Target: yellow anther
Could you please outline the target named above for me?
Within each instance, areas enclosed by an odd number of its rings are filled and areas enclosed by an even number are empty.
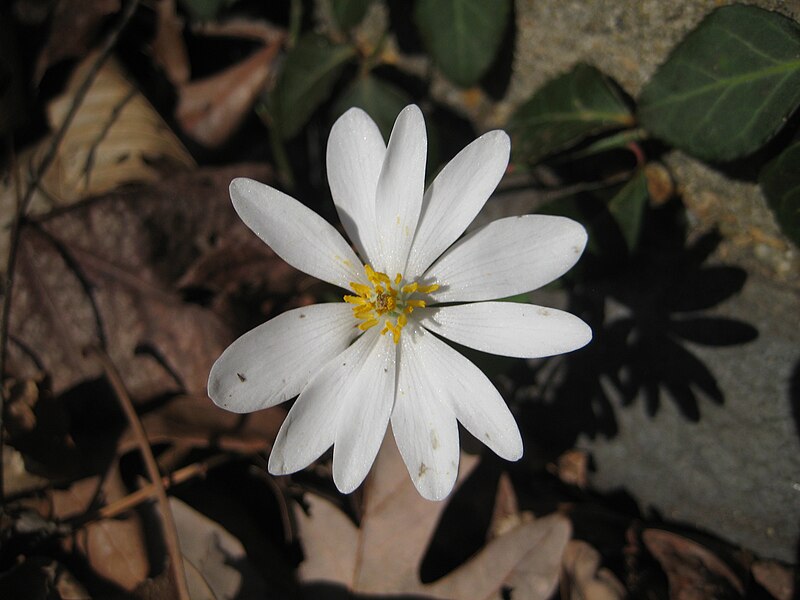
[[[375,285],[382,283],[388,286],[391,284],[390,278],[384,273],[375,270],[369,265],[365,265],[365,271],[369,280]]]
[[[439,284],[430,284],[432,285],[422,286],[418,286],[416,291],[427,294],[427,293],[431,293],[439,289]]]
[[[360,296],[367,298],[371,295],[372,289],[367,285],[355,282],[350,282],[350,287]]]
[[[416,282],[414,282],[404,286],[401,291],[405,294],[409,294],[413,293],[417,291],[419,286]]]
[[[397,285],[399,285],[402,280],[402,275],[399,273],[397,273],[395,278],[394,283]]]
[[[405,305],[417,308],[421,308],[426,306],[426,304],[424,300],[412,299],[414,300],[407,300]]]
[[[373,318],[363,322],[358,327],[360,330],[365,331],[378,324],[378,320]]]
[[[395,344],[399,343],[400,336],[401,332],[401,327],[394,325],[386,320],[384,329],[381,333],[383,334],[389,331],[392,333],[393,340]]]
[[[358,318],[364,319],[369,317],[375,308],[370,304],[367,305],[353,308],[353,314]]]
[[[367,304],[367,300],[360,296],[345,295],[343,299],[348,303],[358,305],[363,305]]]
[[[397,318],[397,322],[400,327],[404,327],[407,323],[407,319],[406,315],[401,313]]]
[[[406,306],[404,310],[405,312],[405,313],[409,314],[413,313],[414,307],[412,306]]]

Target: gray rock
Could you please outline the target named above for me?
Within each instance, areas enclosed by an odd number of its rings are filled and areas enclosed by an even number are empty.
[[[644,506],[656,509],[664,518],[685,523],[716,534],[766,557],[795,563],[800,522],[800,446],[796,381],[800,364],[800,294],[785,287],[751,275],[740,295],[703,314],[743,320],[759,328],[759,337],[753,342],[732,347],[714,348],[692,344],[690,350],[709,367],[724,395],[724,405],[700,400],[700,419],[696,423],[687,421],[674,403],[663,397],[656,415],[648,416],[642,397],[623,407],[620,399],[614,404],[619,433],[610,439],[582,437],[577,444],[590,452],[597,466],[590,483],[602,492],[624,488]],[[794,377],[795,390],[789,390]]]

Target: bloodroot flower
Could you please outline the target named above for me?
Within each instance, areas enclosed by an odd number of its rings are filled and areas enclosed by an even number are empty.
[[[427,139],[422,112],[412,104],[399,113],[387,147],[376,125],[361,109],[351,109],[334,123],[327,146],[327,171],[334,203],[356,253],[334,227],[301,203],[272,187],[247,179],[235,179],[230,186],[231,201],[242,220],[287,263],[304,272],[346,290],[342,302],[311,305],[283,313],[240,337],[218,358],[209,375],[208,394],[218,406],[240,414],[266,408],[298,396],[278,434],[269,461],[269,472],[278,475],[300,471],[333,445],[333,478],[339,490],[349,494],[363,482],[375,458],[389,424],[412,480],[423,497],[436,500],[446,498],[455,483],[459,459],[458,422],[501,457],[512,462],[522,456],[522,441],[517,425],[500,394],[481,370],[440,338],[485,352],[519,358],[536,358],[567,352],[586,345],[592,332],[581,319],[562,311],[521,303],[493,301],[537,289],[567,272],[581,256],[587,237],[582,225],[558,216],[529,215],[499,219],[458,240],[505,174],[511,141],[503,131],[490,131],[465,147],[424,190]]]

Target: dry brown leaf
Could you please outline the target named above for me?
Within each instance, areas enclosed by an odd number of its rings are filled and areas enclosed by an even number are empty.
[[[282,38],[273,42],[244,60],[210,77],[189,82],[179,88],[179,101],[176,110],[176,118],[184,132],[198,142],[209,147],[216,147],[225,142],[236,130],[247,115],[269,79],[273,63],[282,45]]]
[[[517,527],[527,515],[522,515],[519,509],[518,502],[515,490],[510,478],[507,473],[502,473],[499,479],[497,489],[489,531],[490,538],[499,536]]]
[[[172,171],[192,168],[195,162],[150,104],[127,79],[118,63],[112,57],[101,68],[60,144],[55,160],[43,176],[29,206],[28,215],[43,215],[56,208],[62,208],[82,199],[109,191],[124,183],[157,181],[161,178],[166,165],[171,165]],[[21,153],[16,161],[21,189],[16,188],[16,178],[7,174],[0,187],[0,264],[5,264],[8,251],[10,224],[15,214],[18,198],[24,195],[30,176],[37,171],[53,141],[50,136],[35,146]],[[61,126],[74,100],[78,88],[97,58],[91,54],[81,62],[70,78],[65,91],[48,105],[48,114],[51,130],[55,131]]]
[[[291,267],[250,231],[237,224],[224,234],[219,243],[202,255],[186,272],[178,284],[181,289],[212,294],[213,300],[211,306],[218,314],[235,315],[238,308],[230,303],[240,298],[245,290],[250,295],[256,294],[265,299],[261,307],[262,314],[271,314],[278,308],[285,310],[314,302],[313,290],[321,287],[319,280]],[[242,329],[250,328],[251,323],[244,323]]]
[[[192,30],[195,35],[210,37],[232,37],[260,41],[268,45],[285,37],[287,31],[268,22],[249,18],[233,18],[225,21],[205,21],[192,23]]]
[[[22,600],[91,600],[91,597],[85,589],[75,578],[65,565],[51,559],[37,556],[28,558],[8,571],[0,574],[0,598]]]
[[[128,513],[125,517],[91,522],[73,535],[62,540],[64,551],[80,553],[97,574],[129,591],[134,589],[148,576],[149,566],[147,548],[139,516],[135,513]],[[55,520],[66,520],[84,515],[98,497],[105,503],[112,502],[126,496],[128,492],[115,465],[103,480],[97,476],[77,481],[65,490],[51,490],[50,497],[52,514],[46,516]]]
[[[4,444],[2,447],[2,454],[3,468],[2,472],[4,493],[8,496],[14,496],[20,494],[25,494],[32,490],[45,487],[50,481],[45,478],[30,472],[26,466],[23,454],[10,445]]]
[[[743,585],[735,573],[719,558],[706,548],[695,542],[672,532],[654,529],[647,529],[642,534],[642,538],[647,548],[660,564],[667,576],[671,600],[704,600],[708,598],[736,597],[745,595]]]
[[[795,583],[795,576],[791,569],[773,561],[758,561],[752,565],[752,573],[756,581],[778,600],[790,600],[796,597],[794,593]]]
[[[7,434],[5,441],[22,453],[27,471],[35,474],[62,481],[73,479],[81,472],[81,455],[69,432],[70,425],[68,415],[63,404],[54,398],[47,387],[39,382],[29,380],[20,382],[7,381],[7,400],[4,424]]]
[[[177,87],[187,82],[190,78],[190,66],[188,53],[183,36],[184,21],[177,13],[175,0],[160,0],[156,5],[156,32],[151,45],[151,50],[155,63],[161,67],[171,83]]]
[[[428,501],[419,496],[410,479],[392,437],[388,433],[365,488],[366,504],[359,528],[329,501],[314,495],[308,495],[309,515],[297,508],[296,514],[306,559],[300,566],[300,575],[311,597],[319,597],[323,589],[342,588],[352,593],[371,594],[401,594],[435,598],[501,598],[509,589],[515,598],[548,599],[555,589],[562,554],[570,535],[569,521],[558,514],[520,525],[513,530],[490,541],[480,552],[458,568],[436,582],[424,585],[419,578],[420,564],[446,503]],[[475,468],[477,458],[462,453],[459,482]]]
[[[584,489],[588,483],[588,472],[589,458],[587,452],[580,450],[570,450],[563,453],[558,459],[556,465],[548,465],[548,469],[556,475],[563,483]]]
[[[184,446],[205,448],[211,445],[224,450],[249,454],[270,450],[287,411],[280,406],[246,415],[235,414],[216,407],[205,394],[201,396],[177,396],[154,411],[142,416],[142,425],[151,444],[170,443]],[[139,447],[135,435],[129,430],[120,438],[120,453]]]
[[[249,176],[263,180],[269,176],[267,169],[251,164],[179,175],[154,186],[123,190],[25,227],[19,249],[11,312],[9,364],[12,374],[33,376],[42,367],[51,376],[53,392],[57,395],[78,383],[100,375],[99,366],[81,353],[86,346],[102,344],[118,367],[133,397],[140,399],[166,393],[204,394],[209,368],[234,335],[209,309],[185,302],[174,290],[174,283],[203,250],[238,221],[228,199],[227,186],[234,176]]]
[[[193,600],[233,600],[238,597],[246,583],[248,597],[258,598],[267,597],[265,583],[249,562],[243,544],[219,524],[209,519],[183,502],[173,497],[169,500],[179,538],[190,595]]]
[[[598,551],[587,543],[579,540],[572,540],[568,544],[563,556],[562,571],[561,596],[562,600],[621,600],[626,597],[626,591],[624,587],[610,570],[601,567],[601,557]]]
[[[34,81],[39,83],[49,67],[61,61],[85,55],[91,48],[104,19],[120,10],[121,5],[120,0],[56,0],[52,15],[46,43],[42,49],[36,63]]]

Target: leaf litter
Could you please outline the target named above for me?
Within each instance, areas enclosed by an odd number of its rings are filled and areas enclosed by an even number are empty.
[[[228,202],[227,183],[236,175],[272,182],[273,169],[262,162],[200,166],[182,142],[224,149],[271,87],[291,39],[285,28],[252,19],[191,23],[173,0],[146,7],[155,17],[154,34],[141,47],[171,87],[173,106],[154,108],[119,58],[111,58],[96,74],[48,169],[39,172],[53,141],[51,134],[17,154],[0,187],[0,256],[7,264],[11,226],[18,200],[33,180],[37,186],[21,227],[12,289],[5,391],[3,463],[4,512],[0,521],[0,598],[130,598],[159,600],[178,597],[155,499],[159,485],[167,491],[180,542],[180,558],[191,598],[338,597],[504,598],[613,600],[641,590],[640,582],[662,580],[658,598],[742,597],[753,589],[778,599],[793,597],[793,572],[782,564],[739,557],[732,563],[709,545],[652,526],[639,514],[617,515],[626,538],[605,532],[600,518],[588,534],[576,507],[599,504],[588,488],[589,456],[576,448],[550,462],[547,489],[537,489],[528,463],[491,479],[485,531],[474,549],[459,548],[459,561],[431,579],[424,566],[436,552],[462,543],[447,523],[475,530],[473,477],[493,461],[462,453],[458,488],[447,502],[430,503],[417,495],[389,435],[364,490],[346,502],[317,481],[327,470],[327,460],[292,478],[274,480],[264,472],[264,460],[286,413],[282,406],[243,417],[217,409],[205,396],[209,365],[235,336],[280,310],[330,298],[330,293],[281,261],[240,223]],[[126,1],[92,0],[76,12],[74,0],[49,3],[49,22],[35,0],[17,0],[15,10],[49,29],[30,72],[39,83],[75,60],[63,90],[43,107],[51,132],[61,127],[97,57],[93,52]],[[86,352],[99,347],[118,369],[145,433],[142,440],[125,421],[105,382],[109,375]],[[251,44],[215,71],[193,78],[196,47],[217,36]],[[148,482],[139,455],[142,443],[152,450],[163,478]],[[266,517],[247,507],[244,496],[273,499]],[[215,473],[232,484],[213,511]]]

